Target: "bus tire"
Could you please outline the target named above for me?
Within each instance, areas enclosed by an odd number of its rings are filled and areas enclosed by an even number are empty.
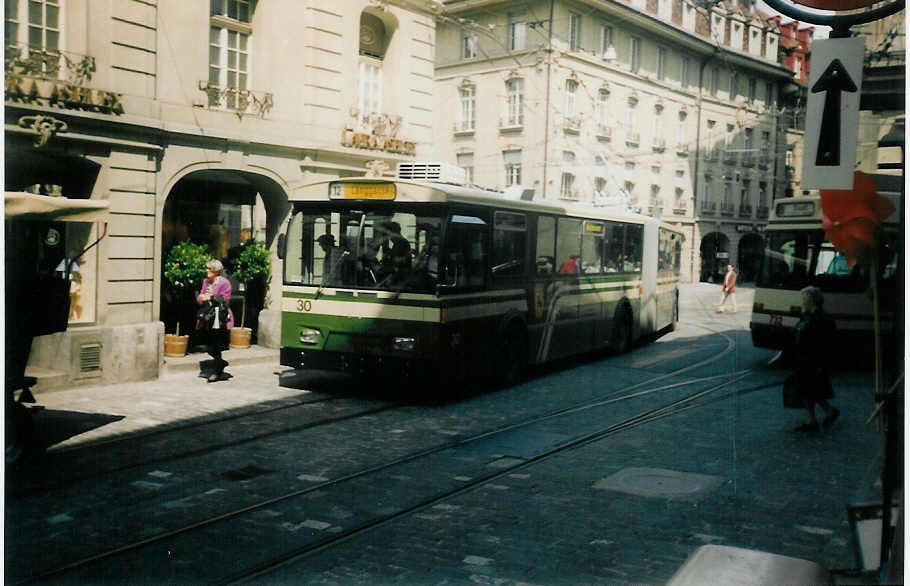
[[[505,388],[516,385],[523,379],[527,365],[528,349],[527,335],[522,325],[514,320],[507,328],[502,338],[501,353],[498,358],[494,356],[493,361],[496,378],[499,387]]]
[[[617,312],[614,322],[612,339],[614,349],[619,353],[624,353],[630,349],[632,341],[631,328],[632,324],[630,314],[628,308],[622,307]]]

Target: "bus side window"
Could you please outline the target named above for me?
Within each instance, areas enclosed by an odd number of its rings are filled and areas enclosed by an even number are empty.
[[[561,274],[576,274],[580,272],[581,268],[580,262],[581,228],[581,220],[570,218],[560,218],[558,222],[556,260],[560,265],[558,272]]]
[[[628,272],[640,272],[642,265],[642,254],[643,226],[636,224],[628,224],[626,228],[625,255],[626,260],[624,269]]]
[[[602,273],[603,263],[602,255],[603,251],[603,241],[604,227],[601,222],[585,221],[582,235],[581,252],[581,272],[589,274]]]
[[[604,243],[604,265],[605,271],[609,273],[620,272],[624,271],[624,259],[623,254],[625,225],[614,222],[606,222],[606,237]]]
[[[555,273],[555,218],[548,216],[538,216],[537,221],[537,240],[535,253],[536,263],[536,271],[537,275],[547,275]]]
[[[526,218],[524,214],[508,212],[495,212],[494,217],[493,249],[492,270],[494,277],[504,277],[525,276],[526,254]]]

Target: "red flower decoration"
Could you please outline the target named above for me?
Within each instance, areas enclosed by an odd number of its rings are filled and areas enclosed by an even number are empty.
[[[838,251],[843,252],[849,266],[853,266],[863,251],[874,244],[876,227],[895,210],[893,205],[886,199],[878,195],[873,179],[865,173],[857,171],[854,177],[854,190],[821,190],[820,194],[822,206],[823,222],[826,237]]]

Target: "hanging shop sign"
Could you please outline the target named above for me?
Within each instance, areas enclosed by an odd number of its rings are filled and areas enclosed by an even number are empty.
[[[351,115],[354,120],[343,129],[341,135],[341,145],[347,147],[375,150],[406,155],[416,155],[416,143],[398,138],[397,134],[402,122],[400,115],[394,117],[384,114],[370,114],[361,116],[356,109],[351,109]]]
[[[38,79],[8,74],[5,78],[5,96],[7,100],[29,103],[39,103],[67,109],[85,110],[95,112],[109,114],[124,114],[124,109],[121,102],[121,94],[79,86],[68,82],[42,79]]]

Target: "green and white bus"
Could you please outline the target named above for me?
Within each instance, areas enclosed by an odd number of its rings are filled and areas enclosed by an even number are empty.
[[[501,192],[440,182],[364,177],[318,182],[300,187],[291,194],[292,211],[287,230],[279,239],[279,256],[284,259],[280,364],[290,367],[403,374],[449,383],[474,375],[490,376],[506,386],[519,380],[526,366],[602,348],[624,351],[635,341],[675,325],[678,315],[678,290],[682,234],[672,227],[638,214],[612,213],[608,209],[505,198]]]

